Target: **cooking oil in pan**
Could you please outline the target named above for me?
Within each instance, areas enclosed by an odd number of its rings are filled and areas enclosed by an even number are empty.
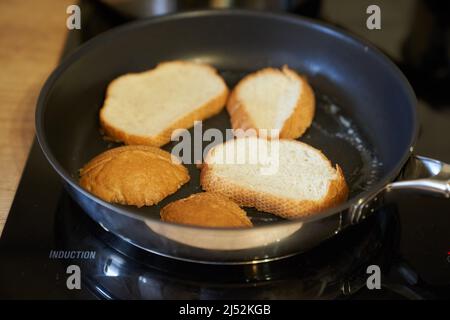
[[[356,195],[361,192],[369,189],[379,178],[382,164],[369,140],[364,136],[353,119],[347,115],[343,109],[332,101],[332,99],[325,95],[316,93],[316,112],[314,120],[310,128],[303,137],[299,139],[323,151],[326,156],[334,163],[339,164],[343,170],[350,189],[350,196]]]

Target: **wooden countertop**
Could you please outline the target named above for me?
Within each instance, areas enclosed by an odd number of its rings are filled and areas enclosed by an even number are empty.
[[[76,2],[65,0],[46,0],[34,1],[12,0],[2,0],[0,4],[0,108],[1,123],[0,128],[0,174],[1,178],[0,189],[0,235],[3,229],[29,150],[34,134],[34,114],[36,100],[44,81],[57,64],[62,50],[67,32],[66,23],[67,16],[66,11],[67,6]]]

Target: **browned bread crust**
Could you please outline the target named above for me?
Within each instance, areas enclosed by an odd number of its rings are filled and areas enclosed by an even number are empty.
[[[167,205],[162,209],[160,214],[163,221],[173,222],[177,223],[209,227],[251,227],[252,223],[247,216],[245,211],[240,208],[235,202],[219,194],[208,192],[194,194],[184,199],[175,201]]]
[[[148,206],[156,204],[167,196],[175,192],[190,179],[188,171],[182,164],[176,163],[172,160],[171,154],[156,147],[144,146],[124,146],[108,150],[97,156],[87,163],[80,171],[80,184],[83,188],[104,200],[109,202],[122,204],[133,205],[140,207],[145,205]]]

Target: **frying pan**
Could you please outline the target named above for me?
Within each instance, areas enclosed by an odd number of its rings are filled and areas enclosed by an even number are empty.
[[[136,246],[157,254],[182,260],[222,264],[255,263],[277,259],[308,250],[350,226],[355,225],[382,205],[386,194],[396,189],[420,190],[446,197],[450,195],[450,166],[435,160],[414,155],[413,147],[417,131],[416,99],[407,81],[398,69],[376,49],[369,44],[330,26],[308,19],[285,15],[237,10],[223,11],[210,10],[184,13],[134,22],[107,32],[88,42],[63,61],[46,82],[39,97],[36,114],[36,128],[38,141],[48,160],[63,180],[68,191],[89,216],[104,228]],[[256,227],[249,229],[215,229],[173,224],[159,221],[159,208],[170,202],[200,191],[198,169],[193,165],[187,165],[191,178],[190,182],[156,206],[140,208],[107,203],[81,188],[78,183],[78,170],[91,158],[115,145],[103,139],[99,131],[98,112],[103,102],[107,85],[115,78],[126,73],[148,70],[160,62],[175,59],[195,60],[211,64],[220,71],[230,88],[247,73],[268,66],[280,67],[285,64],[308,77],[317,97],[317,110],[313,125],[300,140],[322,150],[331,160],[342,167],[350,188],[350,195],[347,202],[308,218],[289,220],[283,220],[267,213],[246,209]],[[203,129],[216,128],[223,130],[230,127],[228,114],[223,112],[203,122]],[[170,151],[174,144],[170,143],[162,148]]]

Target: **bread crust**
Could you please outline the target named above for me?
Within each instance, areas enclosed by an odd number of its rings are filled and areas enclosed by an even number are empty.
[[[279,138],[286,139],[296,139],[303,135],[303,134],[311,124],[315,113],[315,98],[314,93],[306,78],[299,75],[294,71],[283,65],[282,72],[293,76],[299,81],[301,93],[292,114],[286,119],[281,129]],[[246,76],[235,86],[230,95],[226,107],[230,117],[231,124],[233,129],[241,129],[245,130],[252,129],[258,130],[259,129],[255,124],[250,114],[248,113],[244,103],[238,98],[240,88],[245,82],[261,75],[261,74],[279,72],[279,69],[269,68],[265,68]]]
[[[187,169],[180,163],[175,163],[171,154],[158,148],[149,146],[123,146],[117,148],[111,149],[95,157],[84,166],[80,171],[80,184],[83,188],[104,200],[112,203],[116,203],[141,207],[145,205],[148,206],[156,204],[167,196],[175,192],[190,179]]]
[[[297,73],[290,70],[284,65],[283,70],[285,72],[289,72],[299,80],[302,84],[300,99],[298,99],[297,104],[293,112],[289,118],[285,122],[280,133],[280,138],[287,139],[296,139],[299,137],[301,137],[311,124],[313,120],[315,112],[315,98],[314,93],[306,78],[298,75]]]
[[[186,198],[175,201],[168,204],[161,210],[160,214],[163,221],[185,224],[209,227],[252,227],[252,223],[247,216],[245,211],[240,208],[238,204],[218,193],[206,192],[200,192],[192,195]]]
[[[195,121],[200,121],[208,118],[220,112],[224,107],[228,97],[229,91],[227,86],[223,79],[218,74],[217,70],[206,64],[199,64],[208,68],[213,75],[219,79],[223,83],[224,89],[220,94],[211,100],[195,109],[194,111],[175,121],[156,136],[147,136],[131,134],[117,127],[107,121],[104,115],[104,111],[107,106],[111,90],[113,90],[114,84],[119,78],[123,79],[126,75],[117,78],[110,83],[107,89],[105,101],[100,111],[99,119],[101,128],[106,139],[124,143],[128,145],[146,145],[159,147],[171,141],[172,132],[177,129],[187,129],[193,126]],[[190,64],[193,62],[181,61],[171,61],[158,64],[155,68],[144,72],[151,72],[165,64]]]
[[[341,168],[336,164],[336,178],[330,182],[326,195],[321,199],[317,201],[309,200],[298,200],[258,191],[246,188],[225,178],[215,175],[214,170],[214,165],[208,162],[210,154],[213,149],[211,149],[201,170],[200,181],[202,188],[206,191],[219,193],[233,200],[242,206],[253,207],[261,211],[268,212],[287,219],[292,219],[312,216],[316,213],[337,205],[343,202],[347,199],[349,190]],[[331,163],[321,151],[317,150],[322,158],[332,167]],[[306,146],[312,149],[312,147],[299,141],[292,141]]]

